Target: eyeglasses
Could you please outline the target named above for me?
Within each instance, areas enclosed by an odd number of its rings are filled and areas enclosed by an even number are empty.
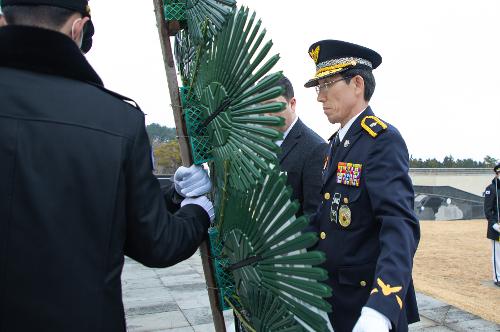
[[[326,83],[319,84],[316,86],[315,87],[315,91],[316,91],[318,95],[323,91],[326,91],[329,87],[338,82],[348,79],[352,78],[351,76],[347,76],[336,80],[330,81],[324,82]]]

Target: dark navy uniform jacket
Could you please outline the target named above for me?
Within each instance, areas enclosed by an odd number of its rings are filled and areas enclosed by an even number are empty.
[[[492,226],[499,221],[497,208],[498,202],[497,194],[500,189],[500,181],[495,177],[490,185],[486,189],[484,193],[484,210],[485,216],[488,222],[487,234],[487,238],[492,240],[499,241],[500,239],[500,234],[494,230]]]
[[[313,216],[309,229],[318,233],[320,239],[315,249],[325,252],[328,258],[323,267],[329,271],[328,284],[332,287],[333,295],[329,300],[333,308],[330,319],[336,332],[351,331],[360,315],[363,306],[371,307],[386,316],[392,322],[392,332],[407,331],[409,323],[419,320],[418,312],[412,278],[413,259],[420,237],[419,223],[413,211],[414,193],[409,174],[409,158],[405,142],[396,128],[379,120],[368,107],[354,122],[336,150],[331,143],[331,158],[325,161],[322,192],[323,200],[318,212]]]

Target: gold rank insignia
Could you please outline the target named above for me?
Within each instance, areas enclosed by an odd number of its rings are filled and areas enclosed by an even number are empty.
[[[315,49],[310,51],[309,54],[311,58],[312,58],[316,65],[318,62],[319,54],[320,50],[320,46],[317,46]]]
[[[349,226],[351,222],[351,211],[347,205],[342,205],[339,210],[339,224],[345,228]]]
[[[396,298],[396,300],[400,308],[401,309],[402,309],[403,303],[399,295],[395,294],[398,293],[402,290],[402,286],[397,286],[391,287],[391,285],[390,284],[386,284],[379,278],[377,278],[377,283],[384,296],[388,296],[394,294]],[[380,291],[376,288],[375,288],[371,291],[370,295],[374,294],[379,292]]]
[[[362,128],[371,136],[375,138],[382,132],[388,128],[387,124],[375,116],[366,116],[362,119],[361,124]]]

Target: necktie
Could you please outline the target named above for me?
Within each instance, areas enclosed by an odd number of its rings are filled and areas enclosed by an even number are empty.
[[[333,143],[334,149],[333,151],[335,152],[340,145],[340,141],[339,134],[337,134],[334,139],[334,145]]]
[[[328,163],[328,168],[330,171],[331,165],[332,163],[339,146],[340,146],[340,141],[338,132],[333,141],[332,148],[331,146],[330,153]]]

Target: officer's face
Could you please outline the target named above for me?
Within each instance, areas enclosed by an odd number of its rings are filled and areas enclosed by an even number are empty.
[[[330,123],[339,123],[343,126],[354,116],[357,110],[355,108],[358,102],[359,96],[358,89],[353,77],[347,85],[346,80],[342,80],[340,75],[334,75],[334,76],[319,80],[320,87],[326,83],[327,87],[320,89],[317,100],[322,103],[324,113],[327,117]],[[335,82],[332,84],[327,84],[331,82]]]

